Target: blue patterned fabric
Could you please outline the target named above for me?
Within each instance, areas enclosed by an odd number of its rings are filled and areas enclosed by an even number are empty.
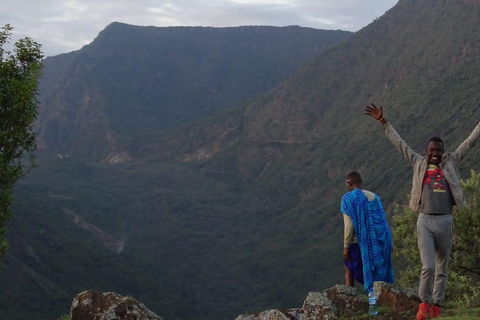
[[[393,271],[391,258],[392,246],[392,238],[390,230],[387,223],[385,213],[380,198],[376,195],[374,201],[369,201],[363,192],[359,188],[345,194],[342,198],[341,211],[352,219],[355,234],[360,247],[363,265],[364,288],[368,292],[373,285],[373,281],[384,281],[393,284]]]
[[[348,255],[349,255],[350,260],[343,260],[345,261],[345,265],[350,271],[353,275],[354,279],[363,285],[364,284],[363,275],[363,266],[361,257],[361,253],[360,246],[356,243],[351,243],[349,249]]]

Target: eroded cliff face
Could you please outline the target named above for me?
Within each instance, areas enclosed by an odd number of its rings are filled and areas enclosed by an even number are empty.
[[[163,28],[130,26],[120,23],[112,23],[90,44],[78,51],[46,59],[43,77],[40,84],[40,97],[41,107],[36,125],[39,151],[53,154],[65,154],[110,162],[127,161],[125,157],[111,156],[126,153],[125,145],[156,132],[164,132],[221,111],[240,105],[272,88],[290,76],[304,63],[352,34],[344,31],[328,31],[297,27],[241,27],[233,28],[177,27]]]
[[[315,44],[292,43],[282,56],[261,47],[274,46],[265,42],[271,32],[282,33],[275,29],[262,28],[221,30],[173,28],[169,30],[128,26],[116,23],[106,28],[92,44],[77,52],[47,59],[45,65],[45,79],[41,85],[41,108],[37,124],[39,150],[56,154],[67,154],[113,163],[119,163],[145,157],[177,156],[186,161],[204,160],[238,143],[298,145],[321,141],[344,143],[340,137],[348,135],[352,129],[363,130],[367,127],[358,120],[363,105],[373,100],[387,102],[403,110],[399,120],[424,114],[437,107],[436,97],[448,91],[447,83],[460,77],[467,77],[478,59],[479,41],[470,35],[477,33],[478,1],[418,1],[402,0],[384,15],[352,36],[348,34],[330,34],[328,38],[319,33]],[[192,49],[201,43],[203,47],[198,56],[185,53],[185,48],[174,44],[182,39]],[[147,47],[148,33],[158,33],[156,42]],[[416,91],[419,95],[414,107],[408,97]],[[165,51],[163,38],[173,40],[172,47]],[[188,123],[174,133],[166,136],[165,132]],[[296,32],[286,28],[285,37],[293,36]],[[127,39],[135,41],[136,49],[129,47]],[[134,54],[141,54],[142,59],[133,59]],[[243,65],[245,69],[236,69],[234,65]],[[304,42],[313,41],[309,35]],[[216,115],[206,120],[206,115]],[[252,43],[245,42],[250,36]]]
[[[82,78],[83,73],[80,66],[75,63],[76,54],[71,54],[71,60],[69,68],[65,70],[62,78],[55,83],[47,82],[40,87],[40,97],[41,105],[35,127],[38,150],[40,156],[46,154],[50,155],[55,154],[68,155],[77,157],[90,155],[102,159],[107,156],[110,150],[115,150],[118,145],[119,135],[111,126],[111,120],[103,110],[105,105],[104,93],[99,91],[95,86]],[[50,58],[45,62],[46,76],[52,77],[56,67],[54,58]]]
[[[187,161],[204,161],[225,150],[234,150],[236,146],[244,150],[277,147],[277,151],[286,155],[293,149],[297,150],[312,143],[326,155],[322,161],[327,162],[333,157],[348,157],[341,150],[366,149],[379,141],[368,134],[371,130],[372,123],[363,118],[363,108],[370,102],[375,101],[388,105],[391,118],[408,129],[415,126],[416,130],[409,132],[413,140],[424,134],[429,137],[432,130],[453,131],[454,124],[448,121],[443,128],[439,128],[433,116],[418,124],[419,118],[427,114],[442,113],[456,119],[460,116],[453,113],[444,103],[459,95],[466,99],[461,111],[474,110],[478,94],[465,85],[466,78],[474,78],[479,62],[480,41],[471,35],[478,32],[477,22],[480,7],[475,1],[411,1],[401,1],[384,15],[338,45],[319,55],[302,66],[296,73],[268,92],[235,109],[175,132],[166,139],[160,136],[144,144],[147,153],[162,157],[172,157]]]

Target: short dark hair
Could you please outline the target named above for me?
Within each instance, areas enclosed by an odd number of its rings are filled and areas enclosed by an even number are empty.
[[[347,176],[347,180],[349,180],[353,182],[355,184],[362,184],[362,180],[360,174],[357,172],[350,172]]]
[[[431,142],[435,142],[440,143],[442,144],[442,148],[444,148],[444,143],[442,139],[436,136],[431,138],[430,139],[427,144],[427,148],[428,148],[428,144]]]

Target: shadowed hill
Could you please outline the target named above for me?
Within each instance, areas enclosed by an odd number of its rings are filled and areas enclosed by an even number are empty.
[[[281,150],[301,150],[302,145],[311,152],[298,155],[305,161],[323,163],[315,172],[338,172],[342,176],[352,168],[360,169],[369,175],[381,177],[380,181],[394,191],[398,186],[396,174],[384,176],[392,167],[383,165],[399,157],[382,135],[380,128],[372,119],[363,116],[363,108],[372,101],[385,106],[386,117],[394,124],[407,142],[421,153],[429,136],[439,135],[445,138],[447,149],[454,149],[474,127],[480,117],[479,107],[480,95],[478,88],[480,63],[478,53],[480,44],[477,37],[479,5],[471,1],[405,1],[400,2],[383,16],[341,44],[312,60],[287,81],[251,103],[189,127],[181,128],[165,138],[158,136],[158,144],[152,143],[155,139],[150,135],[142,156],[165,156],[185,161],[209,158],[236,147],[244,149],[246,144],[252,148],[277,149],[271,154],[284,155]],[[399,160],[398,164],[405,177],[405,164]],[[254,153],[251,161],[257,161]],[[249,155],[242,152],[244,159]],[[473,157],[467,162],[472,165]]]
[[[169,130],[181,124],[189,123],[225,108],[231,108],[273,87],[294,73],[300,65],[349,36],[349,32],[319,30],[294,26],[286,27],[248,27],[222,28],[200,27],[139,27],[113,22],[90,44],[76,52],[46,59],[45,70],[40,89],[41,111],[37,122],[39,148],[48,153],[65,153],[102,160],[111,151],[115,151],[118,143],[128,138],[139,136],[158,130]]]

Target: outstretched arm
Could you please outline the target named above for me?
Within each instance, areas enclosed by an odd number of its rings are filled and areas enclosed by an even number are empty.
[[[455,159],[459,163],[465,156],[471,147],[473,147],[476,143],[480,136],[480,121],[475,128],[471,133],[468,138],[464,141],[462,143],[455,151],[452,155]]]
[[[371,106],[366,106],[365,111],[366,115],[372,116],[372,117],[378,121],[383,125],[387,123],[388,121],[384,118],[383,113],[383,108],[381,105],[378,109],[375,104],[371,103]]]
[[[377,107],[375,104],[371,103],[371,105],[365,107],[365,114],[372,117],[381,123],[384,131],[391,142],[407,161],[409,161],[412,165],[416,162],[421,160],[423,157],[418,154],[411,149],[406,142],[402,140],[402,139],[392,126],[385,118],[383,115],[383,106]]]

